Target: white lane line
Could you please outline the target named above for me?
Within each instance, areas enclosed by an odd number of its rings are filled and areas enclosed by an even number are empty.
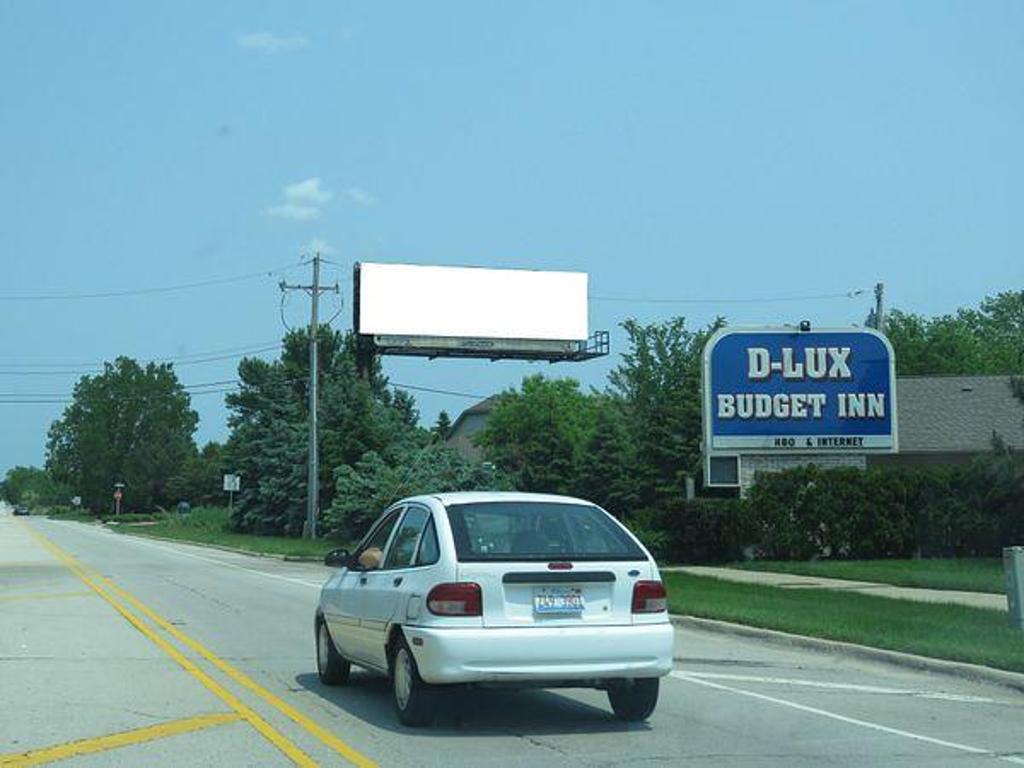
[[[206,557],[166,546],[127,534],[116,534],[106,530],[106,534],[113,536],[120,536],[121,540],[157,549],[166,552],[207,562],[218,566],[232,568],[248,573],[307,587],[311,587],[319,590],[323,583],[311,582],[249,568],[214,558]],[[87,532],[98,535],[104,535],[96,531]]]
[[[959,694],[893,688],[847,683],[828,682],[799,679],[718,673],[683,672],[689,678],[773,684],[867,693],[874,694],[893,695],[965,703],[975,703],[994,704],[1000,702],[991,698]]]
[[[687,673],[676,671],[672,671],[671,676],[689,683],[729,692],[827,718],[848,724],[955,750],[962,752],[996,758],[1003,761],[1024,766],[1024,758],[997,753],[991,750],[944,740],[842,715],[826,710],[801,704],[784,699],[741,689],[706,680],[696,678]]]

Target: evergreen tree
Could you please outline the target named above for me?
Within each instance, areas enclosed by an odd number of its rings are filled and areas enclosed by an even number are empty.
[[[634,510],[638,500],[638,491],[634,476],[636,459],[635,450],[627,429],[621,401],[607,396],[597,400],[597,411],[594,427],[584,446],[579,464],[576,495],[592,501],[621,519]]]
[[[281,360],[270,363],[258,360],[243,360],[239,366],[240,390],[227,396],[232,432],[225,461],[244,476],[232,523],[237,530],[300,535],[306,514],[308,475],[308,333],[296,330],[286,336]],[[354,336],[321,329],[320,345],[321,353],[319,399],[319,492],[321,513],[332,506],[336,490],[335,471],[342,466],[354,466],[371,452],[392,462],[401,446],[410,440],[424,439],[427,433],[412,424],[418,417],[412,397],[403,391],[392,395],[377,363],[366,380],[356,373]]]
[[[223,490],[223,476],[228,470],[225,464],[224,446],[219,443],[210,441],[200,451],[193,447],[177,474],[168,480],[168,494],[170,502],[185,500],[193,506],[208,506],[221,504],[225,498]]]
[[[443,409],[439,414],[435,423],[431,431],[435,435],[438,440],[443,441],[447,439],[451,430],[451,421],[448,412]]]
[[[436,442],[408,441],[402,443],[391,461],[375,451],[368,452],[354,465],[341,465],[335,470],[336,490],[333,506],[325,512],[324,526],[327,531],[343,539],[356,540],[361,537],[376,518],[392,503],[404,497],[447,491],[508,490],[513,487],[510,478],[479,463],[468,461],[451,448]]]
[[[233,529],[259,533],[300,533],[306,505],[307,429],[304,410],[296,393],[296,383],[288,378],[281,364],[246,358],[239,365],[240,389],[226,398],[231,413],[228,422],[231,432],[226,451],[228,464],[242,476],[242,484],[232,516]]]
[[[611,394],[623,400],[630,437],[636,449],[635,477],[638,485],[638,502],[646,507],[682,494],[686,475],[696,475],[700,468],[701,411],[701,362],[704,346],[711,333],[725,323],[720,319],[706,329],[697,332],[686,330],[684,318],[678,317],[659,323],[644,325],[631,319],[622,324],[630,338],[630,349],[623,355],[622,362],[609,376]]]

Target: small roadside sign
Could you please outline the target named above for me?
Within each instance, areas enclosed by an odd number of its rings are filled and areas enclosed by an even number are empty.
[[[121,490],[122,489],[116,489],[113,494],[113,497],[115,501],[119,501],[123,498],[123,494]]]
[[[232,473],[223,475],[223,490],[229,493],[229,510],[233,510],[233,495],[240,490],[240,475]]]

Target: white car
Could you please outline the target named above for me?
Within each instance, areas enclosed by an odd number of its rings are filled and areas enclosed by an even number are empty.
[[[354,553],[336,549],[324,561],[339,567],[323,587],[315,620],[318,672],[323,684],[346,684],[353,664],[392,676],[397,717],[406,725],[424,725],[433,718],[435,697],[444,686],[587,687],[606,689],[614,714],[627,721],[645,720],[656,707],[660,678],[672,670],[674,636],[667,612],[666,593],[652,556],[622,524],[594,504],[570,497],[517,493],[449,493],[405,499],[393,505],[377,520]]]

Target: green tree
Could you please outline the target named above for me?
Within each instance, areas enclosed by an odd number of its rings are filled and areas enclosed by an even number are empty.
[[[700,466],[701,412],[701,362],[704,345],[711,334],[725,323],[721,318],[705,329],[696,332],[687,330],[684,318],[678,317],[662,322],[645,325],[629,318],[622,325],[629,337],[630,348],[624,355],[620,364],[609,376],[609,393],[623,401],[629,435],[635,448],[635,464],[636,498],[641,505],[650,506],[683,493],[685,475],[696,475]]]
[[[328,532],[343,539],[354,540],[363,535],[371,523],[392,503],[404,497],[448,491],[508,490],[513,487],[510,478],[479,463],[468,461],[452,449],[435,441],[420,445],[410,440],[397,448],[390,460],[375,451],[368,452],[354,465],[341,465],[335,470],[336,490],[333,506],[325,513],[324,525]]]
[[[894,310],[886,319],[885,331],[895,350],[897,370],[900,375],[978,375],[1024,373],[1024,291],[1001,293],[983,300],[977,309],[963,308],[952,314],[928,318],[921,315]]]
[[[192,438],[199,416],[191,409],[189,396],[180,383],[170,364],[149,364],[144,368],[131,358],[119,357],[112,363],[106,363],[102,374],[82,377],[75,387],[72,402],[49,430],[46,467],[55,480],[70,487],[92,510],[108,508],[115,481],[125,483],[125,504],[127,508],[146,510],[169,503],[167,485],[193,448]]]
[[[300,535],[306,514],[307,497],[308,423],[308,333],[296,330],[285,337],[280,361],[244,360],[239,364],[240,391],[228,395],[230,437],[227,445],[225,462],[242,474],[242,487],[231,523],[236,530]],[[319,342],[321,355],[319,424],[320,452],[320,509],[326,511],[333,503],[336,486],[334,474],[337,467],[356,464],[367,453],[374,451],[391,461],[398,445],[425,432],[409,423],[417,418],[414,400],[405,392],[391,393],[377,363],[366,380],[356,373],[354,336],[321,328]]]
[[[242,484],[231,522],[234,529],[258,533],[291,533],[299,536],[305,513],[306,486],[307,430],[300,392],[301,382],[289,378],[284,365],[256,359],[243,359],[239,365],[240,390],[225,397],[229,410],[228,424],[231,432],[226,448],[226,457],[233,469],[242,475]]]
[[[431,431],[441,441],[445,441],[450,433],[452,424],[448,413],[443,409],[439,414],[435,423]]]
[[[592,501],[621,519],[629,515],[637,505],[637,485],[634,479],[636,463],[636,451],[628,430],[622,401],[611,397],[600,397],[595,400],[596,413],[594,426],[582,449],[576,480],[576,495]]]
[[[593,427],[596,415],[594,399],[580,391],[578,382],[571,379],[548,379],[538,374],[524,378],[520,391],[510,390],[500,395],[491,412],[486,427],[476,435],[477,444],[484,449],[485,457],[515,478],[516,485],[520,490],[571,494],[577,487],[576,474],[585,442]]]
[[[71,495],[66,488],[55,482],[46,470],[30,466],[17,466],[8,470],[3,481],[0,481],[0,497],[12,504],[23,504],[30,507],[55,505],[68,503]]]
[[[227,470],[224,454],[224,446],[219,443],[210,441],[200,450],[193,447],[176,475],[168,480],[168,495],[171,502],[186,500],[193,506],[209,506],[222,504],[225,498],[223,490],[223,475]]]

